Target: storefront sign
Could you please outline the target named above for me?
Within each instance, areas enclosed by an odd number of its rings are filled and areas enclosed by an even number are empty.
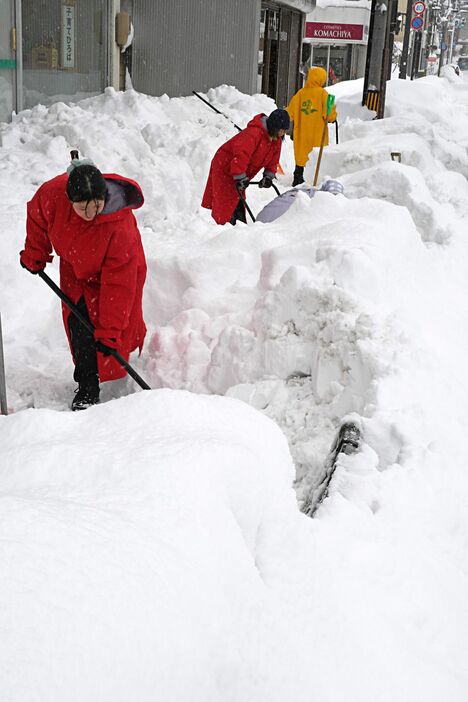
[[[354,41],[361,41],[363,38],[363,25],[357,24],[325,23],[319,22],[306,22],[306,31],[305,36],[309,38],[330,40],[347,42]]]
[[[61,41],[62,49],[62,68],[75,68],[75,4],[63,4],[62,7]]]

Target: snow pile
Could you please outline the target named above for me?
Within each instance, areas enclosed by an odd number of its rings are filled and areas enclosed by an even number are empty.
[[[208,701],[247,699],[240,693],[244,685],[253,686],[254,664],[266,666],[283,624],[274,625],[274,609],[279,606],[275,570],[278,557],[289,561],[288,550],[309,524],[298,512],[291,486],[292,466],[286,442],[274,424],[241,403],[221,398],[201,398],[185,393],[153,391],[94,408],[78,415],[33,409],[1,420],[2,440],[0,451],[2,504],[0,557],[3,612],[0,622],[0,689],[3,702],[34,700],[127,700]],[[287,685],[278,680],[285,696],[294,676],[289,672]],[[266,643],[255,653],[251,644],[260,640]],[[272,639],[270,626],[278,631]]]
[[[293,700],[384,702],[465,700],[467,685],[467,482],[464,434],[468,353],[466,275],[468,96],[465,84],[429,78],[411,82],[393,80],[388,87],[388,118],[377,122],[360,103],[360,81],[334,86],[340,122],[340,144],[326,149],[320,174],[341,180],[346,195],[298,196],[285,216],[273,223],[218,227],[199,206],[211,156],[236,129],[194,97],[173,100],[111,91],[72,107],[62,104],[26,111],[0,130],[0,223],[6,235],[0,239],[3,274],[2,310],[10,403],[16,414],[1,422],[3,460],[2,492],[7,505],[4,542],[10,561],[2,588],[11,603],[11,619],[3,626],[12,656],[36,668],[30,679],[9,657],[5,683],[15,702],[30,702],[33,680],[50,700],[74,699],[68,683],[76,681],[77,701],[102,688],[100,699],[160,699]],[[78,418],[65,412],[73,393],[71,365],[57,302],[42,282],[20,270],[16,259],[24,236],[24,204],[42,181],[63,170],[74,146],[104,170],[120,172],[141,182],[147,202],[138,216],[149,266],[144,305],[150,336],[136,367],[157,391],[106,402]],[[323,463],[337,427],[350,412],[364,431],[361,453],[341,460],[327,499],[312,522],[298,515],[290,488],[292,464],[277,430],[246,404],[273,418],[286,435],[295,465],[299,503],[322,477]],[[209,92],[210,99],[242,127],[256,111],[271,111],[272,101],[224,86]],[[278,187],[289,187],[294,161],[292,143],[285,140]],[[256,213],[274,194],[250,187],[247,195]],[[135,391],[131,382],[105,386],[104,401]],[[232,396],[240,400],[188,396],[166,388]],[[55,622],[42,655],[41,642],[51,621]],[[305,174],[311,182],[315,165],[314,153]],[[62,677],[50,668],[56,652]],[[115,660],[118,677],[107,673]],[[69,554],[70,541],[81,560]]]
[[[433,281],[443,274],[438,265],[443,251],[429,252],[424,244],[461,246],[460,223],[468,210],[467,160],[463,122],[454,130],[455,108],[467,111],[468,95],[464,87],[431,77],[417,82],[393,81],[388,85],[388,119],[369,122],[370,113],[360,106],[360,80],[333,86],[339,110],[341,144],[332,145],[324,152],[322,173],[344,182],[346,197],[320,193],[312,200],[301,196],[285,216],[270,225],[217,227],[199,205],[211,158],[217,147],[236,131],[228,119],[216,114],[195,97],[169,99],[113,91],[71,107],[61,103],[24,112],[2,131],[2,168],[18,185],[13,199],[7,178],[2,188],[4,224],[13,228],[14,246],[7,236],[0,245],[6,262],[6,310],[15,309],[15,315],[5,317],[6,354],[9,359],[9,397],[13,407],[40,406],[63,408],[69,405],[72,388],[68,352],[59,320],[59,307],[44,286],[18,269],[16,253],[22,246],[24,205],[39,183],[63,169],[69,148],[76,146],[105,170],[122,172],[141,182],[147,202],[139,216],[149,267],[145,296],[145,315],[149,329],[146,350],[136,365],[153,387],[166,387],[237,396],[276,419],[288,436],[298,472],[299,497],[321,478],[324,458],[340,420],[351,410],[366,418],[374,413],[378,383],[398,366],[404,352],[421,353],[423,326],[434,322],[426,314],[424,301],[434,296]],[[208,98],[242,127],[256,111],[269,111],[274,105],[266,96],[246,96],[224,85],[209,92]],[[271,198],[272,192],[249,188],[251,206],[256,212]],[[290,140],[285,140],[281,161],[287,174],[295,164]],[[105,387],[108,398],[129,392],[131,384]],[[315,165],[314,153],[305,173],[311,180]],[[279,176],[280,188],[289,184],[291,175]],[[391,160],[392,151],[400,155],[401,163]],[[27,344],[22,340],[27,319]],[[451,281],[459,276],[451,269]]]

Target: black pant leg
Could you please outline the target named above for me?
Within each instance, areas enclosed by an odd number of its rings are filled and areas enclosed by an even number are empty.
[[[240,221],[247,224],[246,213],[246,209],[243,201],[244,200],[240,199],[236,207],[230,220],[231,225],[235,225],[237,221]]]
[[[75,363],[74,380],[80,384],[98,382],[98,374],[97,355],[95,341],[91,332],[71,313],[69,320],[69,327],[71,342]],[[82,296],[76,306],[84,317],[89,321],[89,315],[84,298]]]

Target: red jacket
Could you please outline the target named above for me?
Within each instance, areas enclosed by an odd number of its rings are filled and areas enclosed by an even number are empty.
[[[126,206],[112,213],[99,215],[88,223],[75,213],[65,191],[68,176],[63,174],[43,184],[27,206],[27,233],[25,247],[21,254],[23,264],[32,270],[37,270],[52,259],[52,248],[60,258],[60,284],[63,291],[75,303],[84,296],[91,323],[96,327],[95,338],[116,338],[118,351],[128,360],[129,353],[136,348],[142,348],[146,332],[142,311],[142,294],[146,273],[146,262],[139,231],[132,210],[142,206],[144,199],[139,185],[132,180],[113,174],[104,174],[104,179],[117,181],[125,187]],[[112,380],[126,376],[126,372],[114,358],[97,353],[100,381]],[[65,329],[70,342],[68,323],[70,311],[62,304]]]
[[[263,168],[275,175],[280,158],[281,146],[281,139],[271,140],[262,119],[267,117],[262,114],[257,114],[248,124],[246,128],[230,139],[218,149],[211,163],[210,171],[201,206],[212,210],[212,216],[218,224],[224,224],[229,221],[239,201],[239,197],[233,177],[244,174],[251,179]]]

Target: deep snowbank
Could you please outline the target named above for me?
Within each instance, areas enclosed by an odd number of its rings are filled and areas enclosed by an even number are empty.
[[[78,415],[33,409],[1,419],[0,466],[1,499],[0,586],[3,613],[0,624],[0,695],[3,702],[78,700],[212,700],[237,700],[239,689],[252,674],[249,640],[267,639],[257,654],[261,660],[268,654],[270,633],[264,629],[273,625],[274,582],[272,563],[285,558],[309,522],[298,513],[291,485],[293,469],[285,438],[271,421],[237,401],[165,391],[155,391],[131,396]]]
[[[466,274],[468,95],[464,83],[425,79],[388,85],[389,118],[375,123],[360,105],[359,82],[336,86],[341,142],[325,151],[322,172],[344,182],[346,197],[320,193],[312,200],[299,197],[287,215],[271,225],[216,226],[199,204],[211,156],[235,128],[193,97],[176,100],[110,92],[72,107],[35,108],[1,129],[0,167],[2,307],[10,403],[17,414],[1,422],[5,505],[4,545],[10,563],[2,586],[11,604],[4,628],[9,643],[7,684],[19,686],[13,702],[31,702],[26,669],[44,690],[54,684],[57,697],[86,669],[105,702],[123,690],[127,696],[153,699],[155,683],[168,699],[220,699],[247,702],[321,700],[465,702],[468,616],[465,416],[468,354]],[[104,404],[79,419],[66,412],[72,395],[71,366],[57,303],[42,283],[20,269],[16,258],[24,236],[24,204],[42,181],[65,169],[69,149],[77,146],[105,170],[117,170],[142,182],[147,205],[138,215],[150,267],[144,305],[150,333],[138,369],[156,386],[238,396],[274,419],[286,435],[295,461],[299,501],[320,477],[325,456],[339,421],[352,410],[364,429],[363,452],[340,462],[328,499],[311,523],[300,517],[293,504],[289,458],[277,433],[246,406],[158,391]],[[224,85],[209,96],[242,126],[256,111],[272,109],[265,96],[247,97]],[[62,678],[40,652],[43,637],[53,654],[65,640]],[[287,174],[279,187],[289,184],[294,160],[288,139],[281,160]],[[135,390],[126,383],[105,387],[105,400]],[[256,212],[272,195],[249,189],[249,199]],[[184,434],[207,437],[206,445],[189,447]],[[98,669],[86,652],[91,631],[99,644],[88,644],[102,666]],[[160,621],[166,644],[161,644],[151,622]],[[113,660],[118,661],[117,683],[108,671]],[[400,151],[402,164],[391,162],[390,151]],[[171,671],[154,683],[155,668]],[[85,466],[91,444],[98,457]],[[205,621],[214,611],[220,624]],[[89,614],[82,627],[80,606]]]

